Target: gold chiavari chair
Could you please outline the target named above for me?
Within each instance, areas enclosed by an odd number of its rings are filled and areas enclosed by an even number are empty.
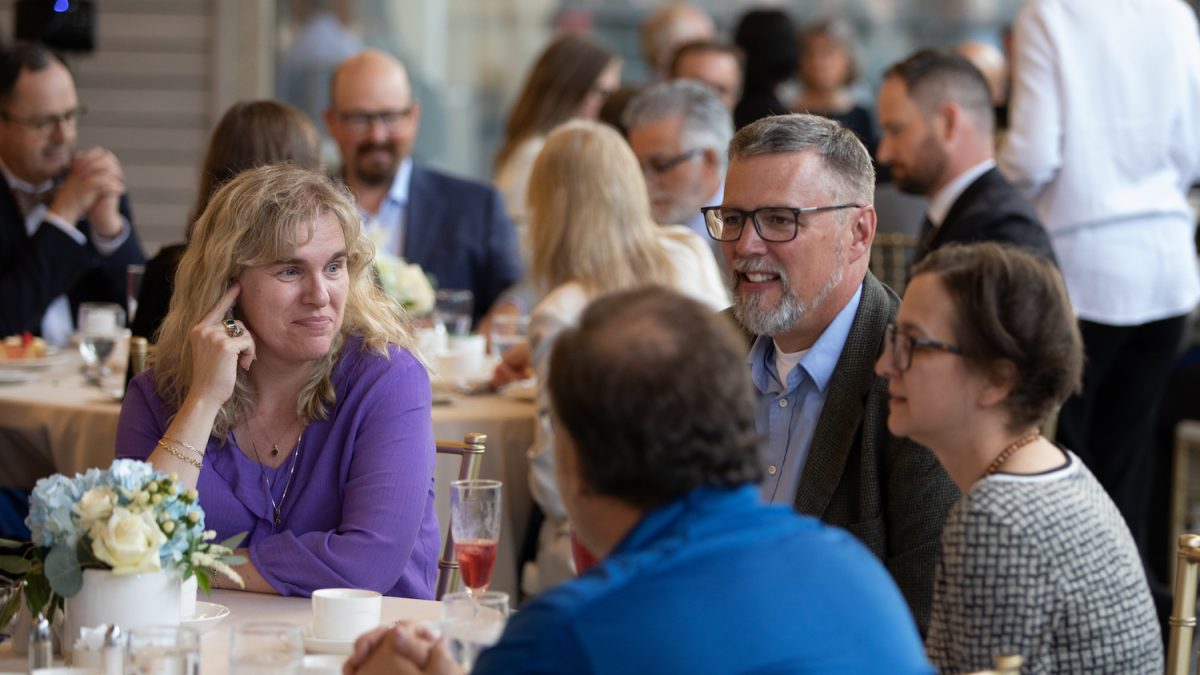
[[[453,455],[460,457],[460,464],[457,479],[462,480],[477,478],[481,459],[485,451],[487,436],[481,433],[467,433],[462,442],[436,440],[436,452],[440,454]],[[442,554],[438,563],[439,571],[435,598],[441,600],[448,590],[454,588],[458,581],[458,573],[459,567],[454,552],[452,528],[447,524]]]

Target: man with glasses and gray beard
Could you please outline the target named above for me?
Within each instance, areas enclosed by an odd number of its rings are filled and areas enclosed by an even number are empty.
[[[881,350],[886,325],[894,320],[899,298],[869,272],[868,262],[875,231],[874,172],[869,153],[854,134],[835,122],[811,114],[766,117],[740,130],[730,144],[723,204],[704,208],[708,233],[722,244],[734,298],[733,313],[751,345],[747,360],[758,395],[756,427],[764,438],[765,500],[793,505],[796,510],[849,530],[885,563],[903,593],[923,634],[929,618],[934,569],[942,523],[959,492],[928,449],[887,432],[888,384],[874,374],[873,365]]]

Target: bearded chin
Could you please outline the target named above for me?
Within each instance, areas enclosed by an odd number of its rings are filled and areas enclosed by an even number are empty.
[[[747,330],[753,334],[772,336],[785,333],[797,327],[804,318],[814,308],[822,305],[842,281],[845,265],[841,254],[836,252],[836,267],[825,284],[808,303],[804,302],[789,289],[786,276],[781,276],[780,283],[784,292],[776,306],[771,306],[767,300],[765,294],[757,293],[739,292],[735,287],[733,312],[736,320]]]

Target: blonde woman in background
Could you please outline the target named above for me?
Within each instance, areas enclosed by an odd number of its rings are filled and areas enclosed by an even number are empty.
[[[532,368],[541,383],[548,377],[548,357],[555,338],[566,327],[574,324],[590,300],[609,292],[654,284],[675,288],[719,311],[729,305],[729,297],[707,242],[683,226],[658,226],[652,217],[648,194],[636,157],[617,131],[598,122],[572,121],[551,132],[532,167],[529,196],[530,280],[540,299],[531,314],[528,344],[511,348],[497,372],[498,384]],[[575,576],[570,546],[569,523],[556,486],[548,393],[540,386],[537,396],[539,422],[534,446],[531,450],[531,491],[546,517],[539,534],[536,570],[527,569],[522,582],[526,591],[533,594]]]
[[[505,140],[496,157],[494,183],[503,196],[510,215],[519,225],[527,221],[526,197],[531,168],[549,132],[561,123],[574,119],[596,120],[607,97],[619,87],[622,62],[611,51],[587,37],[576,35],[565,35],[556,39],[542,52],[529,74],[506,123]]]

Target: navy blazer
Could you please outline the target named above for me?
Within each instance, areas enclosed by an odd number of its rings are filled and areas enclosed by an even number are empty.
[[[914,256],[914,264],[931,251],[951,243],[969,243],[989,241],[1016,246],[1043,257],[1058,265],[1049,237],[1031,205],[997,169],[993,168],[984,173],[967,187],[953,204],[940,227],[922,237]]]
[[[32,235],[27,237],[24,221],[13,195],[5,182],[0,179],[0,336],[28,331],[39,335],[44,314],[55,298],[66,293],[70,300],[73,317],[82,302],[104,301],[126,305],[126,269],[128,264],[139,264],[145,261],[126,196],[122,195],[119,210],[131,225],[130,237],[110,256],[101,256],[90,241],[90,225],[82,219],[79,226],[89,243],[81,245],[53,224],[44,221]]]
[[[488,185],[454,177],[413,165],[405,225],[404,257],[408,262],[419,264],[425,272],[434,278],[438,289],[470,289],[474,295],[474,317],[476,321],[488,311],[500,294],[520,280],[523,272],[515,229],[498,191]]]

